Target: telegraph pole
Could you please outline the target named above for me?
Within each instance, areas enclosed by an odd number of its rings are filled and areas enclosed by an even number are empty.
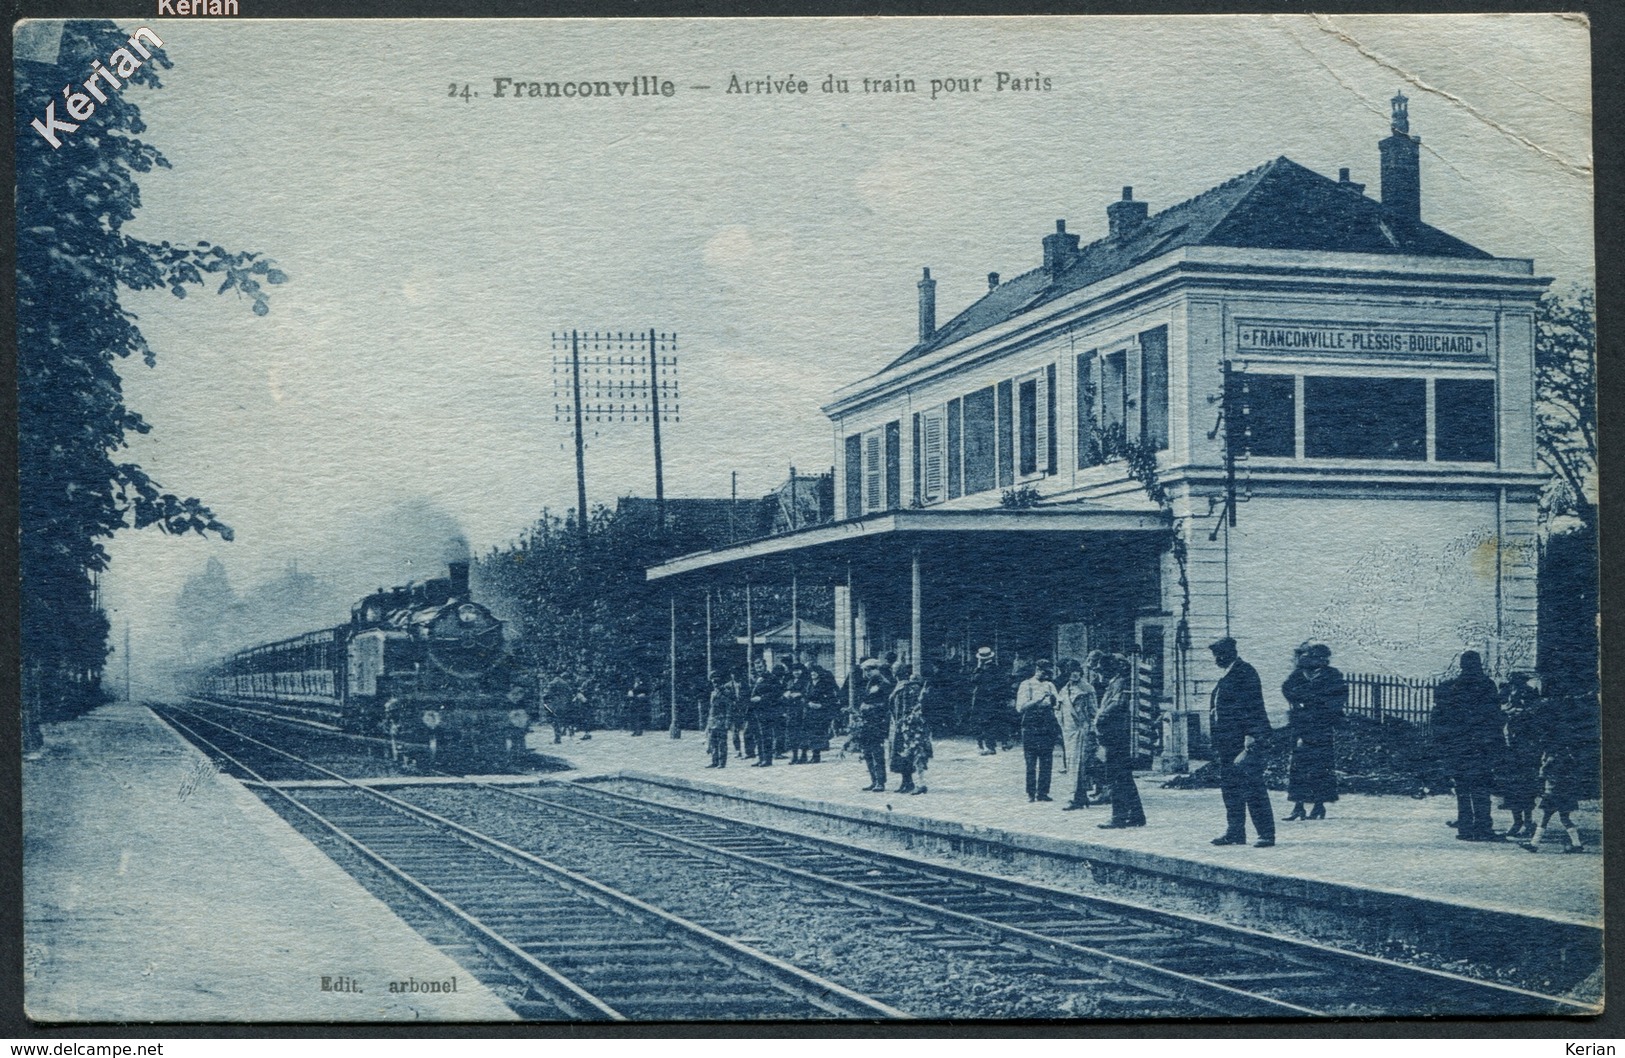
[[[133,703],[131,677],[131,625],[127,618],[124,633],[124,672],[125,700],[127,704]]]
[[[660,534],[664,536],[666,526],[663,485],[663,467],[661,442],[660,371],[656,329],[650,328],[649,335],[650,376],[650,402],[653,437],[654,467],[657,517]],[[675,727],[675,710],[674,706],[674,731]]]
[[[578,490],[578,501],[577,520],[579,539],[584,552],[588,543],[587,524],[587,505],[584,463],[583,409],[581,395],[579,333],[572,329],[571,336],[575,458]]]

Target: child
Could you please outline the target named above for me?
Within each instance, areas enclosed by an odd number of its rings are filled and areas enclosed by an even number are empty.
[[[1578,765],[1572,748],[1560,742],[1543,755],[1540,774],[1544,784],[1544,792],[1541,799],[1542,819],[1529,841],[1521,843],[1523,848],[1530,852],[1537,852],[1553,816],[1557,815],[1568,838],[1568,843],[1564,848],[1564,853],[1579,853],[1585,850],[1577,827],[1572,823],[1570,814],[1578,805]]]

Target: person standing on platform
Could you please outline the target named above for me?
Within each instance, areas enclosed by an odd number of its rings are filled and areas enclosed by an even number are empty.
[[[1089,789],[1098,744],[1094,732],[1094,723],[1098,705],[1095,692],[1078,664],[1074,661],[1070,664],[1067,683],[1060,691],[1060,710],[1063,738],[1074,774],[1072,796],[1062,810],[1075,810],[1090,806]]]
[[[642,736],[649,717],[649,693],[647,685],[641,677],[637,677],[626,695],[626,715],[625,720],[632,736]]]
[[[749,724],[749,706],[747,690],[753,683],[753,674],[747,672],[746,681],[742,685],[736,673],[730,673],[730,682],[734,698],[734,712],[731,718],[732,744],[737,758],[754,757],[754,743],[746,740],[754,737],[754,733]]]
[[[754,748],[756,757],[753,767],[772,767],[775,751],[774,729],[782,700],[783,685],[776,668],[760,673],[752,687],[748,709],[746,745]]]
[[[1481,656],[1475,651],[1466,651],[1460,656],[1458,676],[1437,686],[1432,721],[1433,740],[1454,784],[1457,800],[1457,839],[1467,841],[1497,841],[1502,839],[1494,832],[1491,811],[1491,790],[1494,766],[1504,746],[1503,720],[1496,685],[1483,671]]]
[[[1568,839],[1563,849],[1564,853],[1581,853],[1585,849],[1578,829],[1571,819],[1571,813],[1577,808],[1582,789],[1582,768],[1578,744],[1583,736],[1580,718],[1570,709],[1571,716],[1560,716],[1549,712],[1548,719],[1552,726],[1546,734],[1540,774],[1544,789],[1540,803],[1542,819],[1529,838],[1519,844],[1529,852],[1537,852],[1554,815],[1558,817]]]
[[[540,699],[541,710],[547,717],[553,729],[555,744],[559,744],[565,735],[573,733],[571,720],[572,706],[572,691],[562,672],[556,669],[552,676],[544,680],[541,688]]]
[[[581,732],[580,740],[590,740],[592,736],[592,728],[594,719],[592,701],[595,689],[595,682],[588,676],[581,680],[572,699],[572,720]]]
[[[867,658],[860,665],[859,697],[855,716],[852,720],[846,748],[861,755],[869,772],[870,784],[862,789],[871,792],[885,792],[887,776],[885,750],[889,726],[889,698],[894,687],[883,671],[883,664],[879,659]]]
[[[805,763],[821,764],[821,754],[830,748],[830,733],[835,713],[838,690],[831,672],[816,664],[816,658],[810,650],[803,653],[803,662],[806,667],[807,679],[804,693],[806,749],[812,757]]]
[[[976,652],[976,666],[970,678],[971,720],[976,734],[979,755],[992,755],[997,752],[999,729],[1006,700],[1006,678],[997,669],[994,650],[984,645]]]
[[[1019,718],[1025,765],[1025,785],[1029,803],[1036,801],[1051,801],[1050,791],[1054,751],[1061,733],[1057,719],[1059,693],[1053,682],[1053,664],[1047,660],[1038,660],[1035,665],[1033,674],[1020,685],[1016,694],[1015,708]]]
[[[1295,805],[1288,820],[1325,819],[1325,803],[1338,800],[1335,765],[1335,731],[1343,716],[1348,697],[1348,688],[1340,671],[1330,666],[1331,650],[1323,644],[1306,644],[1297,651],[1297,666],[1282,685],[1282,692],[1289,705],[1289,723],[1293,744],[1289,768],[1288,795]],[[1306,816],[1305,803],[1313,803],[1313,808]]]
[[[1543,786],[1540,774],[1542,751],[1542,720],[1539,709],[1540,696],[1531,684],[1532,674],[1520,671],[1511,673],[1502,709],[1505,748],[1495,769],[1495,783],[1502,802],[1501,807],[1511,812],[1514,823],[1505,835],[1510,838],[1526,838],[1532,836],[1536,828],[1533,814]]]
[[[711,688],[706,726],[707,746],[710,757],[708,768],[725,768],[728,760],[731,719],[737,709],[737,693],[721,672],[713,672],[710,677]]]
[[[891,769],[902,777],[897,793],[924,793],[923,774],[932,755],[933,749],[924,716],[924,681],[910,665],[904,664],[896,669],[900,680],[889,699],[890,727],[889,734]],[[916,786],[916,776],[921,776],[922,782]]]
[[[1236,641],[1225,636],[1209,645],[1215,662],[1223,672],[1211,694],[1213,752],[1220,769],[1220,781],[1227,822],[1226,832],[1211,843],[1220,846],[1246,844],[1246,818],[1250,812],[1257,837],[1256,847],[1265,848],[1275,845],[1275,823],[1263,777],[1263,739],[1272,732],[1263,700],[1261,682],[1255,668],[1239,658]]]
[[[794,765],[808,763],[808,751],[806,741],[806,724],[805,693],[808,676],[805,668],[798,660],[791,663],[782,700],[784,747],[790,751],[789,764]]]
[[[1104,755],[1104,767],[1112,810],[1111,821],[1098,825],[1102,830],[1146,826],[1146,819],[1133,774],[1133,744],[1132,737],[1133,701],[1128,679],[1130,665],[1121,655],[1107,654],[1099,660],[1099,670],[1105,682],[1096,719],[1096,736]]]

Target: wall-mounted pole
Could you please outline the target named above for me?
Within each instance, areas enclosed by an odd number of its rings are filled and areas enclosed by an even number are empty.
[[[677,625],[675,591],[670,596],[669,682],[670,708],[670,719],[669,736],[674,739],[682,738],[678,715],[677,664]]]

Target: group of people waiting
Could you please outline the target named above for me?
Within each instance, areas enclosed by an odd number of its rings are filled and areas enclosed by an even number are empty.
[[[713,672],[705,719],[710,768],[727,767],[730,748],[737,757],[754,757],[753,767],[771,767],[776,759],[787,756],[789,765],[822,763],[822,754],[830,749],[831,732],[837,719],[840,691],[831,672],[817,664],[812,651],[805,651],[796,662],[779,662],[769,667],[758,664],[747,689],[721,672]]]
[[[1583,784],[1579,719],[1548,715],[1559,706],[1542,699],[1528,672],[1513,672],[1502,689],[1485,673],[1480,655],[1472,650],[1460,655],[1459,675],[1437,687],[1432,718],[1433,740],[1455,788],[1458,816],[1451,822],[1458,840],[1492,842],[1514,839],[1526,850],[1537,853],[1555,816],[1565,835],[1564,853],[1584,852],[1583,840],[1570,815],[1578,806]],[[1513,824],[1505,833],[1496,832],[1491,814],[1491,795],[1499,793],[1503,810],[1511,812]],[[1533,818],[1537,805],[1542,813],[1538,825]]]
[[[896,793],[926,794],[925,774],[934,754],[930,721],[951,715],[934,700],[933,680],[892,656],[863,659],[842,686],[809,649],[791,661],[755,662],[748,686],[723,673],[713,673],[705,717],[709,769],[726,767],[730,757],[753,759],[752,766],[819,764],[835,738],[846,736],[842,749],[862,758],[869,776],[865,791],[886,792],[889,773],[900,777]],[[1468,650],[1459,658],[1459,675],[1437,686],[1432,721],[1433,745],[1453,784],[1457,799],[1456,838],[1465,841],[1517,840],[1524,849],[1537,852],[1555,817],[1567,839],[1564,852],[1582,852],[1583,842],[1570,814],[1578,807],[1584,771],[1577,739],[1561,733],[1574,724],[1554,723],[1530,673],[1514,672],[1502,688],[1485,673],[1480,655]],[[1135,709],[1131,661],[1124,655],[1092,651],[1083,662],[1039,660],[1019,670],[1013,693],[1011,674],[984,645],[965,686],[979,753],[990,756],[1012,745],[1012,718],[1019,727],[1028,802],[1050,802],[1055,753],[1073,776],[1066,812],[1109,802],[1112,814],[1102,829],[1142,827],[1147,820],[1133,774]],[[1210,697],[1212,755],[1226,812],[1226,828],[1213,845],[1246,845],[1249,817],[1259,848],[1275,844],[1276,822],[1265,783],[1262,741],[1273,733],[1259,676],[1228,636],[1209,645],[1220,671]],[[1326,805],[1337,801],[1336,739],[1350,693],[1325,644],[1305,642],[1294,651],[1294,667],[1280,689],[1288,707],[1287,821],[1326,819]],[[543,684],[541,701],[558,743],[567,733],[592,738],[588,687],[574,687],[559,674]],[[649,690],[637,679],[627,693],[626,718],[632,735],[641,735],[649,714]],[[1490,815],[1493,793],[1512,816],[1511,829],[1497,834]]]

